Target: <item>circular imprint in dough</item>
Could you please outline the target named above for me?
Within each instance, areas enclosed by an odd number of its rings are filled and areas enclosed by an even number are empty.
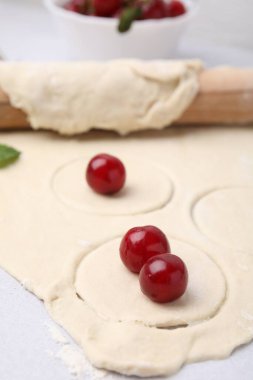
[[[194,204],[192,212],[193,220],[200,231],[212,240],[223,245],[234,249],[252,251],[253,241],[253,235],[252,231],[253,221],[253,188],[241,188],[226,188],[210,192],[202,197]]]
[[[86,304],[96,312],[98,316],[106,320],[123,322],[130,321],[138,322],[144,325],[168,328],[180,327],[201,322],[216,315],[224,303],[226,296],[226,282],[223,274],[215,262],[207,255],[193,246],[180,241],[171,240],[172,251],[184,260],[189,270],[189,283],[185,295],[172,303],[164,304],[158,304],[151,301],[141,293],[138,276],[132,273],[125,268],[119,257],[119,249],[120,239],[115,239],[94,250],[83,259],[77,271],[75,283],[76,291]]]
[[[64,203],[77,209],[90,213],[109,215],[129,215],[145,213],[158,209],[166,205],[172,196],[173,189],[172,182],[164,172],[154,164],[136,159],[131,159],[127,158],[122,160],[126,166],[127,178],[125,187],[117,194],[110,196],[106,196],[100,195],[92,191],[86,182],[85,177],[85,171],[88,161],[83,159],[79,159],[65,164],[55,172],[52,183],[53,189],[60,200]]]

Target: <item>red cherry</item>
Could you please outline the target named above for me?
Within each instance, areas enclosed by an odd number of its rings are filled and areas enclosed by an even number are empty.
[[[85,14],[87,10],[87,0],[71,0],[63,7],[67,10],[69,10],[78,13]]]
[[[112,16],[120,7],[121,3],[121,0],[93,0],[93,4],[95,11],[95,13],[97,16],[106,17]]]
[[[117,10],[113,15],[112,17],[115,18],[120,18],[122,14],[123,9],[121,8],[117,9]]]
[[[163,303],[174,301],[183,295],[187,287],[188,279],[188,271],[183,261],[178,256],[171,254],[163,254],[150,258],[142,268],[140,274],[139,279],[142,292],[154,302]]]
[[[185,14],[186,12],[187,11],[185,6],[181,1],[177,0],[171,0],[167,5],[167,17],[176,17]]]
[[[68,4],[64,5],[64,8],[67,10],[74,12],[79,13],[79,9],[75,4],[71,3],[66,3]]]
[[[164,1],[162,0],[152,0],[152,1],[143,6],[142,14],[142,18],[145,19],[158,19],[165,18],[166,16],[166,5]]]
[[[124,185],[126,177],[126,173],[125,168],[122,162],[117,158],[111,155],[107,154],[98,154],[90,160],[86,170],[86,179],[90,187],[96,192],[102,194],[112,194],[118,192]]]
[[[159,228],[152,226],[145,226],[141,227],[135,227],[131,229],[126,233],[121,242],[120,249],[120,253],[121,259],[126,267],[131,271],[135,273],[139,273],[144,264],[148,261],[147,260],[156,255],[160,255],[162,253],[170,253],[170,248],[169,243],[165,235]]]

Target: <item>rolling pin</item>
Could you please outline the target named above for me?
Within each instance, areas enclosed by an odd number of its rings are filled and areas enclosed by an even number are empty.
[[[199,91],[193,102],[180,118],[174,124],[191,125],[243,124],[253,124],[253,69],[243,69],[228,67],[219,67],[217,68],[204,70],[199,77],[199,82],[200,86]],[[6,94],[0,88],[0,129],[20,129],[29,128],[29,124],[26,115],[22,110],[12,107]]]

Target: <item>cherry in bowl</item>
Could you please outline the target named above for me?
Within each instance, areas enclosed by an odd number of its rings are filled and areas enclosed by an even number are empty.
[[[170,252],[170,246],[166,236],[160,229],[154,226],[144,226],[140,227],[135,227],[129,230],[124,236],[121,242],[120,247],[120,256],[122,261],[127,268],[131,271],[135,273],[139,273],[144,264],[152,257],[161,254]]]
[[[93,5],[95,10],[95,14],[96,16],[105,17],[109,17],[111,16],[120,9],[121,5],[121,0],[93,0]]]
[[[123,187],[125,183],[126,177],[126,171],[124,166],[122,162],[117,157],[107,154],[103,153],[95,156],[89,161],[86,171],[86,178],[87,182],[92,189],[99,194],[108,195],[114,194],[120,191]]]
[[[166,2],[165,4],[164,0],[152,0],[152,1],[144,3],[143,5],[142,14],[142,19],[159,19],[167,17],[166,6]]]
[[[179,0],[172,0],[167,4],[166,15],[168,17],[177,17],[182,15],[186,13],[187,11],[185,6],[184,3]]]
[[[174,301],[182,296],[186,290],[188,282],[188,273],[187,268],[182,259],[175,255],[171,254],[162,254],[150,258],[143,266],[140,273],[139,278],[141,289],[144,294],[153,301],[159,303],[165,303]]]

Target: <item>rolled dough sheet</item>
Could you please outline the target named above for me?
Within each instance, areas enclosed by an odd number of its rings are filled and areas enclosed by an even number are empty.
[[[185,363],[228,357],[237,346],[250,342],[253,336],[253,238],[250,227],[253,223],[252,205],[253,191],[253,130],[245,127],[237,128],[224,128],[168,130],[131,135],[123,139],[113,134],[94,132],[78,139],[67,139],[44,132],[1,134],[1,142],[15,146],[23,152],[18,162],[0,172],[0,266],[21,281],[27,283],[31,291],[44,301],[47,309],[53,318],[68,331],[84,350],[88,358],[95,366],[129,375],[147,376],[173,374]],[[155,305],[140,293],[136,276],[128,272],[119,261],[118,248],[121,236],[132,226],[154,224],[166,232],[171,243],[173,253],[183,256],[189,268],[189,286],[185,295],[173,304]],[[87,159],[99,152],[108,152],[122,158],[126,166],[128,177],[126,190],[117,196],[108,198],[91,193],[83,179]]]
[[[85,62],[69,63],[20,63],[0,63],[0,87],[9,95],[12,105],[25,111],[32,127],[37,128],[52,129],[63,134],[73,134],[87,131],[93,128],[97,128],[116,131],[120,134],[125,134],[132,131],[154,128],[161,129],[169,125],[180,116],[188,107],[197,93],[199,88],[198,75],[202,67],[201,61],[154,61],[149,62],[134,60],[120,60],[104,63],[89,63]]]

